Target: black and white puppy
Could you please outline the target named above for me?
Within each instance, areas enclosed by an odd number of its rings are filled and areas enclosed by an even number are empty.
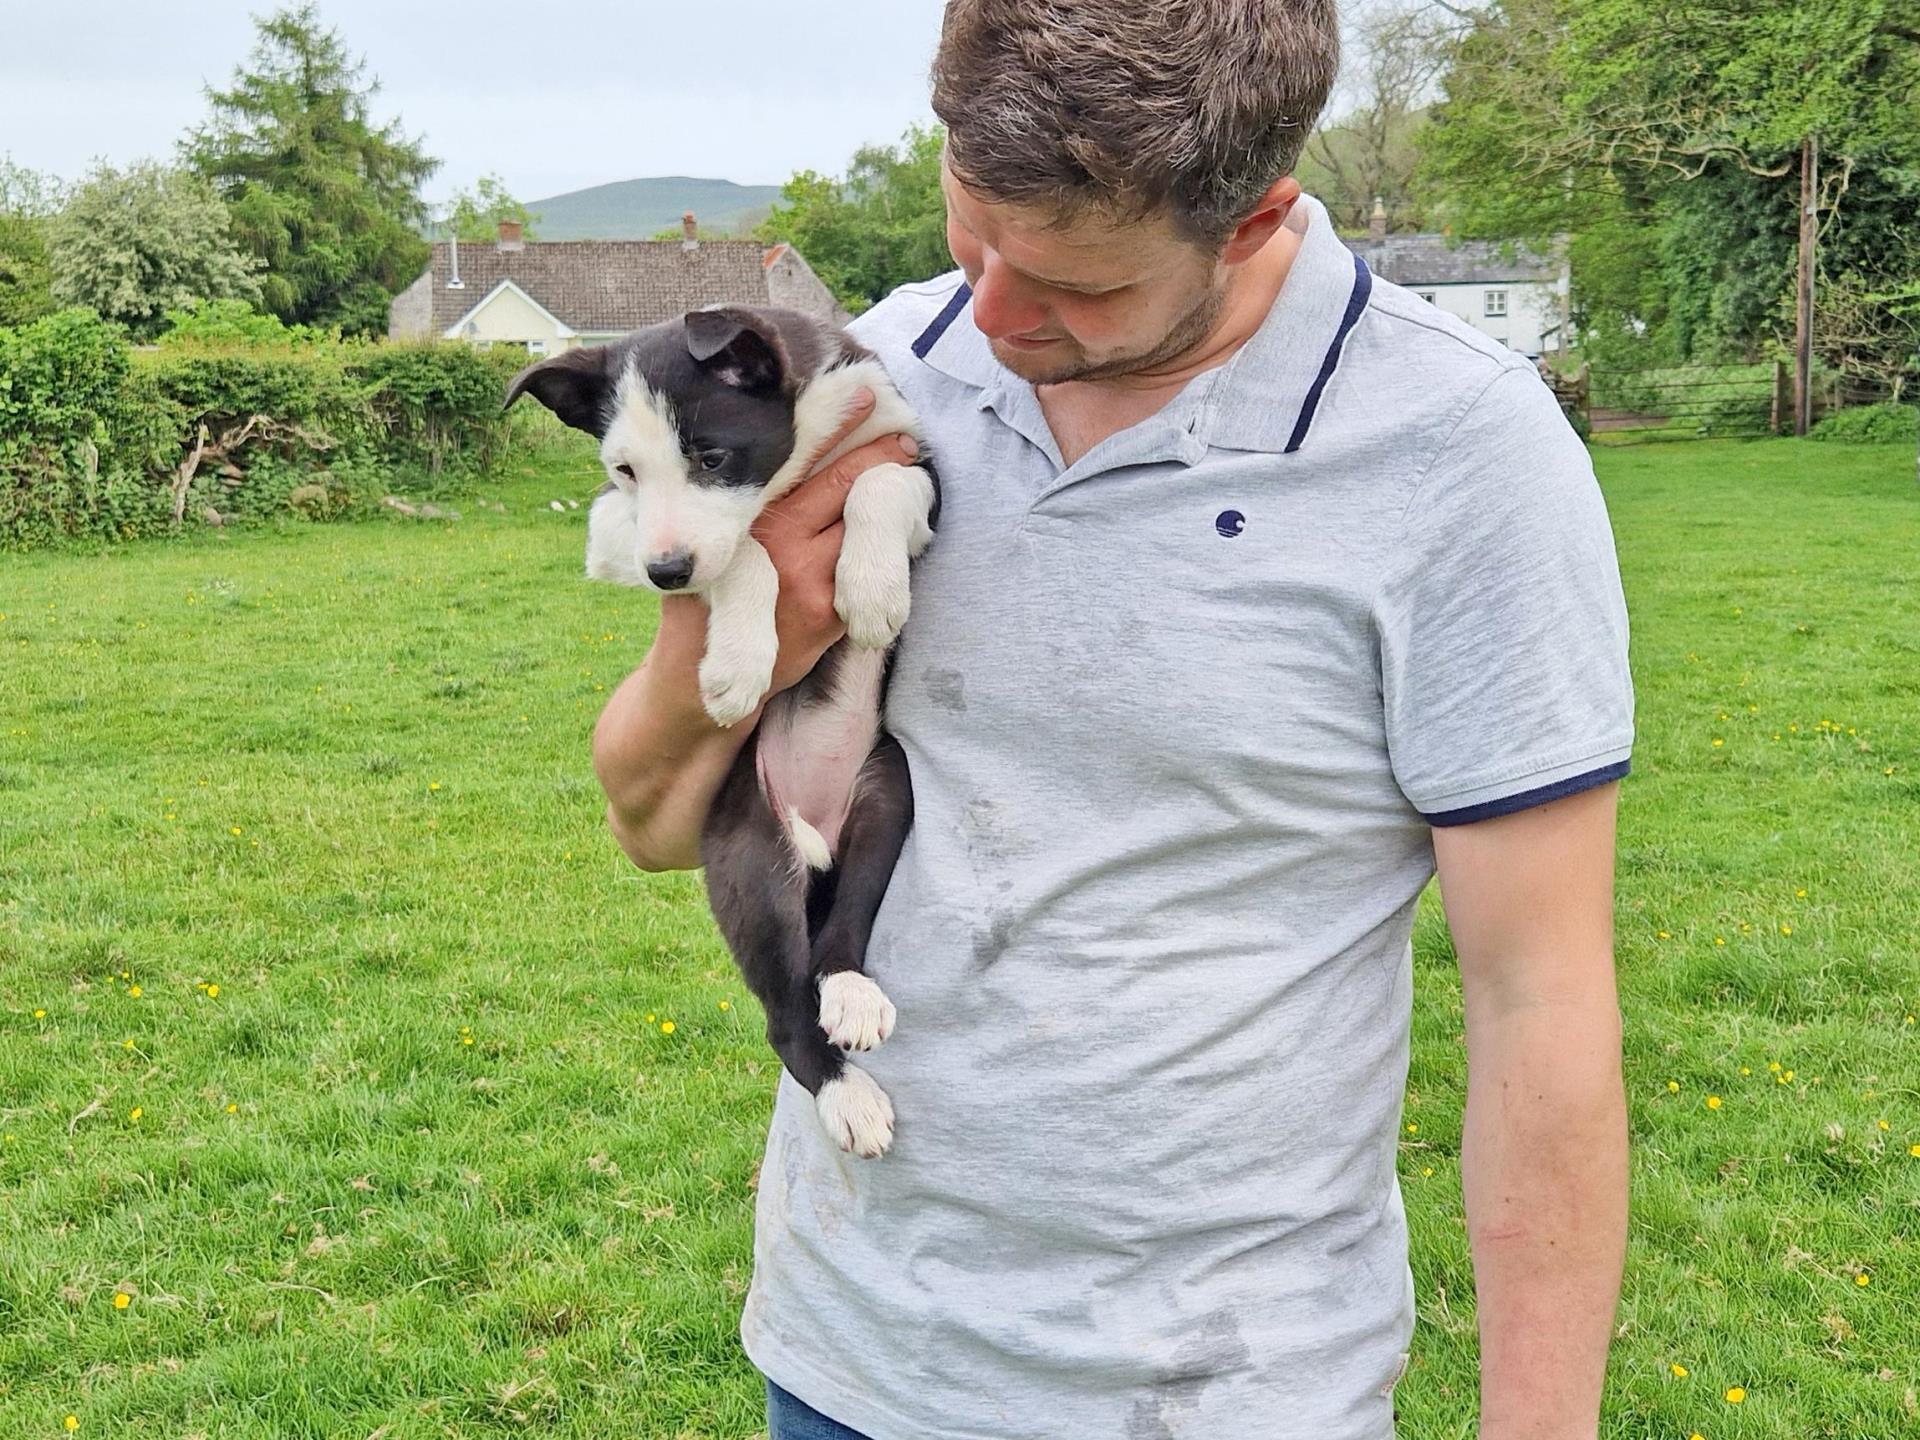
[[[938,487],[916,419],[874,356],[842,332],[793,310],[719,306],[646,328],[607,345],[573,349],[526,368],[510,383],[506,404],[529,393],[565,422],[598,437],[609,481],[590,508],[586,573],[616,583],[704,596],[710,612],[699,686],[706,712],[723,727],[743,721],[769,690],[776,653],[777,572],[748,528],[764,507],[803,479],[809,468],[887,433],[911,433],[923,447],[919,465],[882,464],[861,474],[848,493],[834,604],[848,631],[801,682],[769,700],[710,809],[700,842],[711,907],[745,979],[765,1007],[769,1040],[791,1075],[814,1096],[821,1120],[841,1148],[869,1158],[884,1153],[894,1129],[888,1096],[843,1051],[872,1049],[892,1032],[896,1009],[862,968],[871,927],[913,818],[906,756],[881,722],[894,642],[909,610],[909,562],[929,544],[938,513]],[[859,386],[876,395],[872,416],[823,458],[814,454],[841,425]]]

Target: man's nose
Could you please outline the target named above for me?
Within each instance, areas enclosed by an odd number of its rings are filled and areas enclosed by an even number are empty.
[[[1022,334],[1037,328],[1045,319],[1046,312],[1020,291],[1017,282],[989,255],[972,287],[975,323],[977,328],[990,339]]]
[[[646,567],[647,575],[654,585],[665,592],[682,589],[689,583],[694,569],[694,558],[686,549],[677,549],[662,556],[648,560]]]

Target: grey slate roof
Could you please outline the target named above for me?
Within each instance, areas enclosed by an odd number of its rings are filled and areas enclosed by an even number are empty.
[[[431,334],[442,335],[506,277],[566,325],[579,332],[622,332],[675,317],[686,310],[714,304],[768,304],[768,289],[764,265],[765,247],[754,241],[702,241],[693,251],[676,241],[529,241],[521,248],[503,251],[495,243],[462,243],[459,248],[460,289],[448,289],[452,260],[447,242],[434,243],[430,267],[432,289]]]
[[[1556,260],[1522,248],[1511,261],[1502,258],[1500,245],[1492,242],[1468,241],[1450,247],[1445,236],[1436,233],[1388,235],[1381,245],[1364,236],[1344,238],[1348,247],[1363,256],[1374,273],[1391,282],[1407,286],[1431,284],[1553,282],[1561,271]]]

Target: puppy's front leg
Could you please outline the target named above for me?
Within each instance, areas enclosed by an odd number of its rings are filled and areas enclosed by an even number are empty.
[[[730,728],[753,711],[770,687],[778,649],[774,615],[778,591],[777,572],[762,546],[750,536],[743,539],[731,563],[706,592],[709,615],[705,651],[699,673],[702,701],[714,722]]]
[[[909,560],[920,555],[931,539],[930,516],[934,500],[933,480],[923,468],[887,463],[868,468],[852,485],[844,508],[845,533],[836,571],[835,608],[854,644],[869,649],[885,648],[896,638],[909,613]]]

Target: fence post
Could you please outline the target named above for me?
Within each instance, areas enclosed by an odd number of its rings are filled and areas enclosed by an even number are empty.
[[[1785,387],[1786,367],[1782,360],[1776,358],[1773,363],[1773,377],[1770,419],[1770,432],[1776,436],[1781,435],[1783,414],[1785,403]]]

